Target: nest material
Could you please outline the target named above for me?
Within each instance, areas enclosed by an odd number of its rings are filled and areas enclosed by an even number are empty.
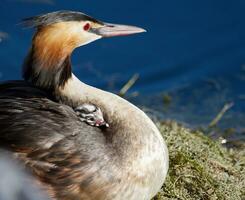
[[[153,200],[215,200],[241,200],[245,199],[245,148],[238,150],[228,149],[222,146],[218,141],[214,141],[200,132],[187,129],[173,122],[167,122],[159,124],[159,128],[168,145],[170,158],[170,167],[168,175],[164,185],[158,195]]]

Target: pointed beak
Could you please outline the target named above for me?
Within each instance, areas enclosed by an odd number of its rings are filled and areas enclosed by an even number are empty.
[[[145,32],[147,31],[143,29],[135,26],[121,25],[116,24],[104,23],[104,26],[99,28],[93,29],[93,30],[96,34],[101,36],[104,37],[124,36],[139,33]]]

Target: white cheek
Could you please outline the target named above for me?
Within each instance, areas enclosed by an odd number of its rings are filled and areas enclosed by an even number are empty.
[[[72,30],[69,30],[72,35],[75,35],[78,40],[77,42],[77,46],[75,47],[79,47],[85,45],[101,38],[102,38],[102,37],[93,33],[91,33],[82,29],[83,25],[77,25],[77,24],[71,27]]]
[[[78,47],[88,44],[101,38],[102,38],[101,36],[91,33],[84,31],[82,33],[81,31],[79,36],[80,40],[77,46]]]

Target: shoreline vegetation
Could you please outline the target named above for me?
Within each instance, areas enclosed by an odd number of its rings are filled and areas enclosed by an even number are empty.
[[[223,146],[219,140],[216,141],[205,135],[201,131],[191,130],[180,125],[172,121],[166,121],[157,124],[168,146],[169,150],[170,162],[168,175],[162,189],[154,199],[155,200],[217,200],[240,200],[245,199],[245,144],[238,149],[234,148],[234,149]]]

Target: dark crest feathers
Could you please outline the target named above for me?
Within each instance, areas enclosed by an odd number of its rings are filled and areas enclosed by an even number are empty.
[[[60,22],[75,21],[82,21],[86,20],[101,24],[103,24],[104,23],[91,17],[85,14],[80,12],[70,11],[55,11],[57,12],[53,12],[41,15],[23,19],[21,24],[26,27],[39,27],[46,26]]]

